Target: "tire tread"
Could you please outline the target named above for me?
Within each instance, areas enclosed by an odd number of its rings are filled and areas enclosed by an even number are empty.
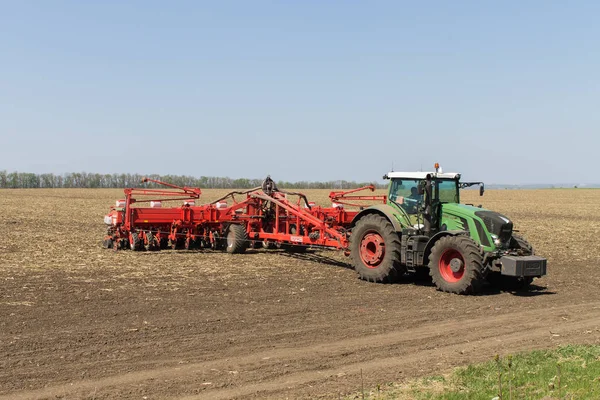
[[[230,240],[229,239],[229,235],[233,235],[233,242],[231,246],[227,243],[226,249],[227,253],[234,254],[240,254],[245,252],[248,244],[248,238],[245,227],[239,224],[232,224],[227,228],[226,241]]]
[[[349,242],[350,256],[352,263],[360,278],[370,282],[376,282],[387,283],[396,281],[401,274],[402,270],[401,261],[401,244],[400,239],[392,224],[384,217],[378,214],[367,214],[358,221],[353,229]],[[371,268],[364,266],[359,254],[359,247],[363,228],[365,232],[369,230],[376,230],[384,238],[386,249],[386,253],[389,252],[390,256],[384,255],[383,267]],[[384,259],[388,256],[388,260]]]
[[[474,294],[480,291],[484,279],[483,272],[483,259],[480,248],[476,244],[469,236],[446,236],[439,239],[433,246],[429,260],[429,271],[433,282],[440,291],[459,294]],[[449,248],[453,248],[461,252],[465,263],[465,276],[459,282],[447,282],[441,275],[439,271],[439,258],[444,250]]]

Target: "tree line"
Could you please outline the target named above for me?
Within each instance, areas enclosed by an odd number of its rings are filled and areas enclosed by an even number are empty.
[[[47,173],[41,174],[0,171],[0,188],[4,189],[11,188],[115,188],[138,187],[155,187],[160,186],[153,183],[142,184],[142,178],[146,177],[180,186],[226,189],[247,189],[261,186],[263,179],[252,179],[242,178],[234,179],[227,177],[209,177],[205,176],[197,177],[181,175],[160,175],[154,174],[150,175],[130,174],[110,174],[88,173],[84,172],[59,174]],[[372,184],[379,188],[386,186],[373,182],[359,182],[340,180],[323,182],[301,181],[297,182],[277,181],[277,187],[291,189],[351,189]]]

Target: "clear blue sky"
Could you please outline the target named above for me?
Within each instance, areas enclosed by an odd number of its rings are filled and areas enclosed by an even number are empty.
[[[442,1],[438,2],[368,1],[172,1],[0,1],[0,170],[31,172],[127,172],[260,178],[268,174],[279,180],[377,180],[394,165],[396,171],[427,169],[438,160],[446,171],[462,171],[464,179],[500,183],[599,182],[597,170],[600,141],[600,2],[528,1]]]

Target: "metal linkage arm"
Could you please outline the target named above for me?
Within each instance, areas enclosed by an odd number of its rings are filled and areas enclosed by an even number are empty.
[[[352,194],[360,191],[369,190],[372,192],[375,191],[375,187],[373,185],[369,185],[363,187],[346,191],[334,192],[330,192],[329,197],[331,201],[336,203],[359,207],[365,204],[354,203],[347,200],[356,201],[380,201],[385,204],[387,201],[387,195],[352,195]]]
[[[284,200],[275,198],[258,192],[248,194],[250,197],[274,203],[291,214],[312,225],[317,229],[327,233],[337,241],[339,248],[347,248],[348,242],[346,235],[328,226],[326,222],[318,218],[306,211]],[[327,241],[324,237],[319,239],[323,241]]]
[[[182,187],[150,178],[145,177],[142,179],[142,183],[151,182],[168,187],[180,190],[184,193],[178,192],[174,192],[157,189],[134,189],[140,194],[160,194],[162,193],[170,195],[182,196],[186,195],[191,196],[198,199],[202,191],[198,188]],[[145,192],[147,193],[140,193]]]

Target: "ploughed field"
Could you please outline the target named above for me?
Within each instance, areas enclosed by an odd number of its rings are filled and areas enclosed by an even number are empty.
[[[502,292],[490,288],[480,296],[461,296],[439,292],[429,283],[407,277],[397,284],[377,284],[360,281],[341,252],[318,250],[296,255],[282,251],[249,250],[246,254],[233,255],[212,251],[115,252],[100,248],[104,232],[103,217],[112,203],[123,195],[121,190],[37,190],[0,190],[0,399],[115,398],[161,399],[278,398],[332,398],[361,389],[361,375],[365,387],[446,371],[452,367],[526,349],[552,347],[562,343],[600,343],[600,190],[488,190],[481,199],[476,191],[463,191],[463,202],[479,204],[507,215],[536,248],[536,253],[548,258],[548,276],[536,281],[529,292]],[[328,191],[307,191],[309,199],[326,206]],[[224,191],[204,190],[202,203],[218,198]]]

